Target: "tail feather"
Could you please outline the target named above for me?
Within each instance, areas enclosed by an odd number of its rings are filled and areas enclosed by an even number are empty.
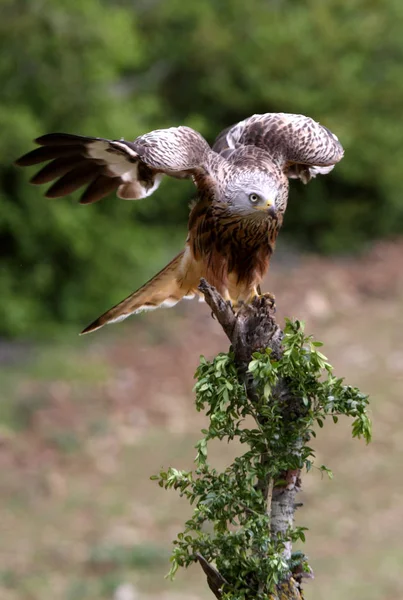
[[[193,291],[181,286],[178,280],[179,269],[184,255],[184,251],[182,251],[162,270],[140,288],[131,294],[125,299],[110,309],[83,330],[80,335],[89,333],[98,329],[107,324],[120,321],[125,319],[131,315],[142,311],[155,309],[163,306],[168,307],[174,306],[178,302],[184,297],[191,298],[196,294]]]

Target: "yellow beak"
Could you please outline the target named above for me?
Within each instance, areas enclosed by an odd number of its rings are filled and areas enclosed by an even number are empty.
[[[274,203],[271,199],[267,199],[265,203],[259,206],[254,207],[258,210],[263,211],[267,211],[271,208],[272,208],[274,212]]]

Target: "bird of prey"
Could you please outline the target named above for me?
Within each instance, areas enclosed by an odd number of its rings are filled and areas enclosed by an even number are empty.
[[[343,149],[335,134],[307,116],[282,113],[267,113],[254,115],[221,132],[211,148],[198,132],[185,126],[156,130],[138,137],[133,141],[113,140],[60,133],[47,134],[35,140],[39,147],[18,159],[15,164],[24,166],[47,163],[30,181],[34,184],[53,183],[45,195],[50,198],[65,196],[86,185],[80,200],[83,204],[94,203],[114,191],[122,199],[142,199],[154,193],[164,175],[179,178],[192,178],[197,190],[196,200],[191,210],[185,247],[168,265],[144,285],[90,324],[82,333],[91,332],[108,323],[119,321],[135,313],[163,306],[172,306],[182,299],[199,295],[198,286],[201,278],[205,278],[227,300],[236,308],[259,294],[261,281],[267,270],[287,204],[289,178],[297,178],[306,183],[318,174],[327,174],[343,156]]]

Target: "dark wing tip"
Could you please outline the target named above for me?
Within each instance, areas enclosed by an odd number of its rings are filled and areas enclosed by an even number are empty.
[[[89,325],[81,331],[79,335],[83,335],[94,332],[95,331],[99,329],[105,325],[105,322],[103,322],[101,317],[94,321]]]
[[[39,147],[25,154],[14,161],[14,165],[23,167],[32,165],[62,156],[67,156],[77,151],[82,152],[88,143],[99,140],[106,141],[101,138],[90,137],[64,133],[48,133],[33,140]]]
[[[43,145],[38,147],[18,158],[14,163],[18,166],[31,166],[58,158],[71,156],[75,154],[82,155],[85,149],[84,145],[77,142],[77,139],[75,144],[70,144],[46,145],[48,146]]]
[[[19,167],[30,166],[31,164],[30,160],[30,156],[31,152],[29,152],[18,158],[13,162],[14,165]]]

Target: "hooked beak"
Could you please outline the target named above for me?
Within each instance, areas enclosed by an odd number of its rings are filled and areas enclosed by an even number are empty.
[[[276,216],[276,211],[274,203],[271,199],[267,199],[265,203],[260,206],[256,206],[255,209],[261,211],[266,212],[272,217]]]

